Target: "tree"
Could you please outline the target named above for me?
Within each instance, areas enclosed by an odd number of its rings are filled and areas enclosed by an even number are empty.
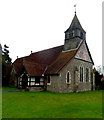
[[[4,48],[2,48],[2,85],[5,86],[9,86],[10,77],[11,67],[12,61],[11,63],[12,60],[9,56],[9,52],[8,48],[9,48],[5,43]]]
[[[12,60],[9,56],[9,52],[8,48],[9,48],[5,43],[4,48],[2,52],[4,53],[2,55],[4,56],[2,56],[4,61],[2,61],[9,64],[13,63],[11,62]]]
[[[102,89],[102,84],[101,80],[103,76],[104,75],[100,74],[97,70],[95,73],[95,85],[96,87],[94,88],[98,89]]]
[[[0,80],[1,82],[2,80],[2,48],[0,43]],[[2,85],[2,83],[0,82],[0,88]]]

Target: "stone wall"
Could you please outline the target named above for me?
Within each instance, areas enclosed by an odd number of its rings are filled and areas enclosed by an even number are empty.
[[[60,92],[64,92],[62,93],[66,92],[81,91],[86,91],[91,90],[91,79],[92,81],[91,77],[91,73],[93,64],[88,62],[77,59],[76,60],[75,58],[71,60],[60,72],[60,80],[61,78],[60,83],[61,88]],[[83,65],[84,69],[84,77],[83,75],[84,79],[84,82],[80,82],[79,71],[79,66],[82,65]],[[90,78],[89,82],[87,82],[85,81],[86,77],[86,74],[85,69],[88,68],[90,69]],[[66,73],[69,71],[71,75],[71,83],[69,84],[66,83]]]
[[[59,92],[60,91],[60,87],[59,80],[60,82],[59,77],[60,76],[50,76],[50,84],[51,85],[47,84],[47,91],[52,92]]]
[[[87,91],[91,90],[91,83],[92,79],[91,74],[93,64],[88,62],[84,61],[74,58],[70,61],[70,62],[65,65],[67,66],[64,66],[64,67],[60,72],[59,76],[51,76],[51,84],[49,85],[47,85],[47,91],[55,92],[64,93],[78,91]],[[90,69],[90,78],[89,82],[83,81],[85,82],[80,82],[79,71],[79,66],[82,65],[83,65],[84,69],[84,81],[86,78],[86,74],[85,69],[88,68]],[[69,71],[71,75],[71,80],[70,84],[66,83],[66,73]]]

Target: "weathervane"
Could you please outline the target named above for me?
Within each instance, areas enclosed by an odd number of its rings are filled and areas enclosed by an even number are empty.
[[[76,3],[74,6],[75,10],[75,15],[76,13]]]

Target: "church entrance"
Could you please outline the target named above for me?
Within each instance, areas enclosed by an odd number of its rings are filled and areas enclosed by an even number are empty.
[[[25,73],[22,77],[22,88],[25,89],[26,89],[26,88],[28,85],[28,77]]]

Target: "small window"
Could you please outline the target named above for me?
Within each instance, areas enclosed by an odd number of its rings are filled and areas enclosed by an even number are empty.
[[[75,31],[73,29],[73,38],[75,35]]]
[[[69,37],[69,33],[66,33],[65,36],[66,39],[70,38]]]
[[[40,77],[35,77],[35,85],[40,85]]]
[[[37,79],[36,78],[35,83],[40,83],[40,81],[41,80]]]
[[[66,83],[69,84],[71,83],[71,76],[70,72],[67,72],[66,77]]]
[[[42,78],[40,78],[40,85],[44,85],[44,79]]]
[[[82,65],[80,68],[80,82],[84,82],[84,76],[83,78],[84,73],[84,69]]]
[[[50,85],[51,83],[50,76],[47,76],[47,85]]]
[[[31,86],[34,86],[35,84],[35,82],[31,82]]]
[[[83,37],[83,33],[81,31],[80,36],[82,39]]]
[[[72,31],[69,35],[69,38],[72,38],[73,37],[73,33]]]
[[[90,76],[88,75],[90,75],[89,70],[90,69],[86,68],[86,82],[90,82],[89,81]]]
[[[80,36],[81,32],[80,34],[80,30],[79,29],[77,35]]]

